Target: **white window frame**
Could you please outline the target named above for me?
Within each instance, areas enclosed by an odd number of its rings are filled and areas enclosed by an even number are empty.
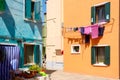
[[[71,53],[73,54],[76,53],[74,54],[79,54],[81,52],[81,48],[80,44],[72,44],[71,47]],[[73,49],[74,46],[79,46],[79,52],[75,52]]]
[[[93,66],[109,66],[103,63],[104,62],[101,62],[93,64]],[[100,47],[103,47],[110,46],[105,44],[103,45],[95,45],[92,47],[98,47],[96,48]]]
[[[34,53],[33,54],[33,63],[27,63],[25,64],[24,62],[24,66],[29,65],[34,65],[35,64],[34,57]],[[35,43],[26,43],[25,41],[24,45],[33,45],[34,47]],[[33,47],[33,53],[34,51],[34,49]],[[25,48],[25,47],[24,46],[24,48]],[[25,54],[25,53],[24,52],[24,54]]]

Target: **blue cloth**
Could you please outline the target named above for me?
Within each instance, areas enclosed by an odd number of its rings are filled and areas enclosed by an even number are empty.
[[[98,34],[99,36],[103,36],[104,31],[105,27],[99,27],[98,30]]]
[[[90,41],[90,35],[85,35],[85,43],[89,43]]]
[[[84,27],[80,27],[81,36],[82,35],[84,35]]]

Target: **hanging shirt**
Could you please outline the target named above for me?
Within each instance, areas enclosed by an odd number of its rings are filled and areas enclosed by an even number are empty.
[[[84,27],[80,27],[80,31],[81,35],[84,35]]]
[[[97,25],[92,25],[91,28],[92,32],[91,33],[92,39],[97,38],[98,38],[98,27],[100,27],[96,24]]]
[[[104,30],[105,27],[100,27],[98,28],[99,32],[98,35],[101,36],[103,36]]]
[[[85,35],[85,43],[90,43],[90,35]]]
[[[89,27],[85,27],[85,29],[84,34],[88,34],[87,35],[91,33],[91,26],[87,26]]]

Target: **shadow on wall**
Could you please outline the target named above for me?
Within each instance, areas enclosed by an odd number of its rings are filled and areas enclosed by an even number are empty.
[[[42,23],[41,22],[33,23],[35,22],[26,21],[30,26],[31,29],[34,35],[35,35],[36,29],[39,31],[40,36],[42,36]],[[35,26],[36,26],[36,27],[35,28]]]
[[[84,43],[83,42],[82,38],[68,38],[68,44],[71,43],[72,44],[76,42],[80,44]]]
[[[9,31],[11,37],[15,37],[15,28],[16,30],[15,22],[9,8],[7,4],[6,5],[5,12],[2,14],[1,15],[2,18],[8,31]]]

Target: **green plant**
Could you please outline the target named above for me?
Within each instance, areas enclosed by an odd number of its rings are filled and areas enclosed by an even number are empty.
[[[37,72],[41,71],[41,67],[38,66],[40,65],[34,64],[36,65],[31,65],[29,68],[30,72],[32,70],[39,71]]]

